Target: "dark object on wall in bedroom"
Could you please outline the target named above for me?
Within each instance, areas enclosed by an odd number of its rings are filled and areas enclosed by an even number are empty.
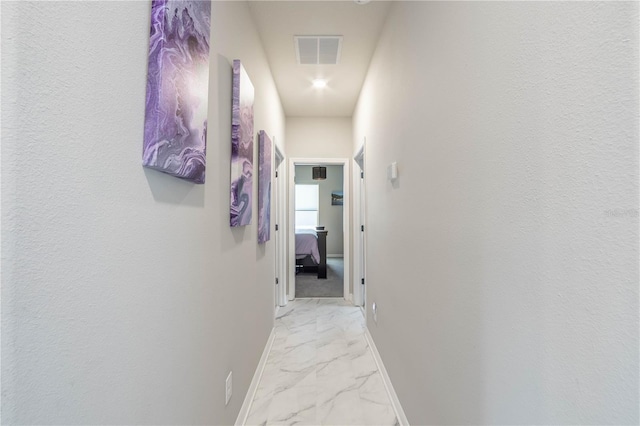
[[[331,198],[331,204],[333,205],[337,205],[342,206],[343,204],[343,191],[332,191]]]
[[[168,7],[168,0],[153,0],[151,7],[151,24],[145,111],[143,151],[143,166],[200,184],[205,182],[205,152],[207,127],[211,1],[177,0]]]
[[[326,167],[317,166],[312,168],[312,176],[313,180],[322,180],[326,179]]]

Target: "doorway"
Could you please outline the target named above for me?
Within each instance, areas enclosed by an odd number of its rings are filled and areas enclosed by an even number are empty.
[[[295,214],[296,274],[295,278],[296,298],[325,297],[343,297],[344,278],[343,215],[343,168],[339,165],[295,165],[295,196],[294,200]]]
[[[289,250],[288,259],[289,265],[288,294],[289,301],[301,297],[337,297],[350,299],[350,199],[349,194],[350,172],[350,162],[346,159],[311,159],[291,158],[289,164]],[[313,180],[313,167],[322,167],[325,179]],[[317,247],[316,260],[312,252],[314,243]],[[324,266],[326,274],[322,274]]]

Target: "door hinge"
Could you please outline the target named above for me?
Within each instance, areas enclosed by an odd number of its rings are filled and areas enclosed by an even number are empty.
[[[361,280],[361,284],[364,285],[365,284],[365,280],[363,277]]]
[[[362,178],[364,178],[364,173],[365,172],[361,171],[360,176]]]
[[[275,231],[278,231],[279,229],[279,225],[277,224],[275,224]]]
[[[278,171],[275,171],[275,176],[277,179],[278,175]]]
[[[276,277],[275,280],[275,284],[278,285],[279,283],[279,278]]]
[[[364,225],[361,225],[361,232],[364,232]]]

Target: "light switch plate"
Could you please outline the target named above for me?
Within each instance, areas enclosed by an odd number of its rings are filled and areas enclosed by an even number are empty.
[[[392,181],[398,178],[398,173],[397,162],[393,162],[388,166],[387,173],[388,180]]]

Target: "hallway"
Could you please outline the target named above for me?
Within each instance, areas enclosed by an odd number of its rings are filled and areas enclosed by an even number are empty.
[[[640,2],[344,1],[64,1],[0,0],[1,139],[0,184],[0,425],[129,425],[336,424],[345,425],[640,425],[640,78]],[[326,255],[344,257],[342,292],[299,298],[295,272],[295,205],[296,165],[342,165],[342,185],[323,179],[331,195],[305,210],[331,237],[344,236]],[[235,227],[239,195],[247,222]],[[343,218],[341,225],[324,218],[324,209]],[[162,97],[163,113],[152,105]],[[319,185],[310,171],[307,183]]]
[[[283,424],[306,424],[395,425],[397,420],[380,374],[366,340],[364,320],[360,309],[341,299],[298,299],[281,308],[275,326],[275,338],[258,388],[247,419],[246,425]]]

